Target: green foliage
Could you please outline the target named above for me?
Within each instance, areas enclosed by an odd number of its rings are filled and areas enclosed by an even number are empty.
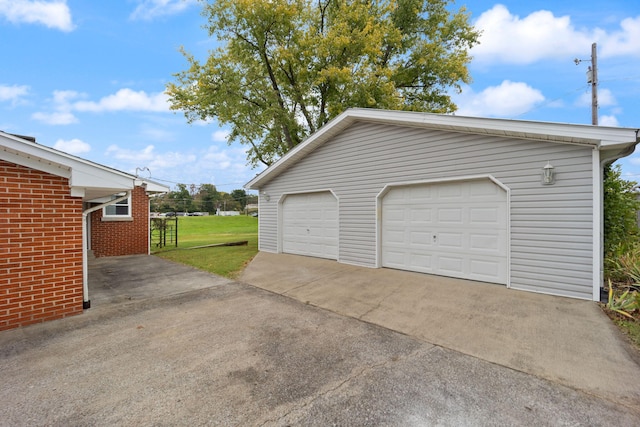
[[[167,198],[172,209],[171,210],[177,211],[188,212],[192,209],[192,201],[193,199],[187,187],[187,185],[183,184],[177,184],[177,189],[168,193]]]
[[[177,184],[176,189],[164,195],[154,198],[152,208],[153,211],[166,212],[206,212],[214,214],[218,208],[228,211],[238,211],[243,210],[248,200],[257,200],[257,196],[251,195],[247,195],[244,189],[233,190],[231,194],[224,192],[217,191],[216,187],[212,184],[191,185]]]
[[[452,88],[459,91],[462,83],[470,82],[467,66],[470,60],[468,50],[477,43],[479,33],[474,30],[464,7],[455,13],[450,11],[451,0],[317,0],[217,0],[204,3],[203,14],[207,19],[206,30],[222,44],[203,63],[183,50],[190,69],[176,74],[176,82],[166,85],[172,108],[183,111],[189,122],[200,120],[215,120],[232,128],[228,143],[237,141],[248,146],[248,160],[253,164],[270,164],[334,117],[350,107],[368,107],[452,113],[456,108],[448,94]]]
[[[217,190],[215,186],[211,184],[202,184],[196,197],[200,203],[200,207],[199,211],[204,212],[215,213],[216,209],[216,202],[220,200],[220,194]]]
[[[638,240],[639,230],[637,220],[637,213],[640,208],[634,189],[637,184],[636,182],[624,180],[621,176],[621,170],[620,165],[606,167],[604,177],[604,250],[605,258],[612,258],[632,248]]]
[[[640,243],[634,241],[619,245],[612,249],[608,256],[605,259],[605,270],[606,278],[616,283],[631,284],[640,284]]]
[[[609,293],[608,297],[607,308],[615,312],[631,319],[635,319],[634,314],[640,311],[640,294],[635,290],[627,289],[618,295],[614,291],[611,281],[609,281]]]
[[[232,191],[231,196],[240,206],[241,210],[245,210],[244,209],[247,203],[247,195],[245,190],[243,189],[237,189]]]
[[[632,343],[640,350],[640,322],[625,318],[614,319],[614,321],[618,326],[629,338]]]

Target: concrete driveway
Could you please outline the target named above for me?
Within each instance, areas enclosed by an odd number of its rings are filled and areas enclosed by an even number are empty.
[[[149,285],[156,283],[162,296],[136,294],[121,298],[94,300],[92,309],[79,316],[0,333],[0,426],[38,425],[68,426],[93,425],[266,425],[270,426],[311,425],[395,426],[400,425],[639,425],[640,412],[629,403],[599,396],[478,358],[399,332],[239,282],[233,282],[154,257],[125,257],[103,262],[100,267],[107,278],[140,265],[152,272]],[[145,276],[118,275],[119,293],[126,294],[127,286],[138,289]],[[266,257],[259,256],[246,273],[254,274]],[[263,273],[272,274],[282,266],[274,266]],[[284,256],[280,261],[286,263],[296,260]]]
[[[628,342],[595,302],[510,290],[504,286],[388,269],[374,269],[341,264],[334,261],[284,254],[260,253],[243,273],[242,281],[341,314],[388,328],[436,345],[575,388],[594,395],[640,409],[640,354]]]

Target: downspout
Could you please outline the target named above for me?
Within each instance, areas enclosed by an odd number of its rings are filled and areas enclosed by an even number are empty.
[[[88,288],[88,258],[87,235],[87,219],[89,214],[105,207],[119,202],[125,200],[131,196],[131,192],[129,189],[125,195],[115,199],[87,209],[83,211],[82,218],[82,241],[83,273],[83,309],[88,309],[91,307]]]

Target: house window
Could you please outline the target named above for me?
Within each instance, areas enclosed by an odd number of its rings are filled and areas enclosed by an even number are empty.
[[[118,217],[122,218],[127,217],[131,217],[131,196],[126,199],[121,201],[114,204],[109,205],[103,208],[103,217]],[[112,200],[122,196],[112,196]]]

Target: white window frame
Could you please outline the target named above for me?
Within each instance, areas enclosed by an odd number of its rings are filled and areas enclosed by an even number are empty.
[[[108,205],[102,208],[102,214],[103,218],[108,219],[128,219],[132,218],[131,209],[132,211],[131,194],[129,197],[122,201],[115,204]],[[107,213],[111,208],[116,207],[122,207],[127,206],[127,213],[125,214],[119,213],[121,214],[115,213]],[[125,194],[121,194],[119,195],[115,195],[111,196],[111,201],[124,195]]]

